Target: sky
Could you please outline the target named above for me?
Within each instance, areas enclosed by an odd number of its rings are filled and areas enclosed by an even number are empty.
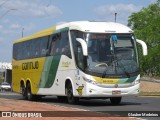
[[[17,39],[21,38],[23,33],[24,38],[25,37],[31,35],[34,33],[50,27],[68,22],[75,21],[87,20],[104,21],[109,21],[114,22],[115,18],[115,13],[117,13],[117,22],[127,25],[128,16],[130,16],[133,12],[137,12],[139,11],[144,7],[146,7],[151,4],[155,2],[157,0],[0,0],[0,62],[11,62],[12,60],[12,48],[13,42]]]

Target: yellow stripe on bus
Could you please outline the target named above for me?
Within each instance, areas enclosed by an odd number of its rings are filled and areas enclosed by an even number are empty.
[[[93,77],[98,83],[107,84],[114,84],[118,83],[119,79],[117,78],[105,78],[97,77],[93,76]]]

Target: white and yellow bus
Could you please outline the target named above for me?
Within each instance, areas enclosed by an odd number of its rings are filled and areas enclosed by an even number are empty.
[[[136,39],[131,29],[119,23],[107,22],[83,21],[77,21],[63,24],[41,31],[32,35],[15,41],[13,45],[13,57],[12,64],[13,68],[12,73],[13,80],[12,81],[13,91],[21,93],[24,98],[30,100],[36,99],[46,95],[57,95],[59,100],[66,99],[72,104],[77,102],[81,98],[100,98],[105,99],[109,98],[112,104],[120,104],[122,96],[135,95],[139,94],[140,88],[140,78],[139,63],[137,51],[136,42],[141,43],[143,50],[143,54],[146,55],[147,53],[147,48],[146,44],[142,41]]]

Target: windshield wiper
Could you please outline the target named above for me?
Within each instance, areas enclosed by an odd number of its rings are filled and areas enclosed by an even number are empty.
[[[130,75],[129,72],[125,69],[124,65],[121,62],[119,62],[121,60],[117,58],[117,56],[113,55],[112,62],[114,64],[115,67],[115,71],[118,71],[116,70],[117,69],[117,65],[119,66],[119,68],[121,68],[124,71],[125,74],[128,78],[130,78]],[[102,75],[102,78],[105,78],[106,72],[109,66],[106,66],[106,67]],[[114,72],[117,73],[117,72]],[[116,65],[116,64],[118,64]],[[114,63],[113,62],[114,62]]]
[[[116,57],[113,57],[117,59],[115,59],[118,66],[121,66],[119,67],[124,69],[123,70],[127,77],[130,78],[130,76],[129,71],[128,73],[124,66],[121,62],[118,62],[122,59],[118,59],[117,55]],[[120,63],[120,64],[119,65],[119,63]]]
[[[127,77],[130,78],[130,75],[127,71],[122,63],[119,64],[119,60],[120,61],[115,53],[115,45],[113,44],[116,44],[118,39],[117,40],[117,35],[112,35],[110,39],[110,43],[111,47],[110,48],[112,56],[111,60],[113,65],[115,66],[115,74],[117,74],[117,65],[121,67],[119,68],[123,68],[123,70]],[[107,70],[107,68],[110,66],[106,66],[106,67],[102,75],[102,78],[104,78],[106,74]]]

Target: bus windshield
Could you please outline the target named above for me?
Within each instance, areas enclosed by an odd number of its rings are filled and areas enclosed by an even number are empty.
[[[128,75],[137,71],[138,71],[139,67],[138,62],[136,45],[134,36],[131,34],[108,34],[92,33],[88,33],[86,36],[86,40],[88,48],[87,67],[86,71],[94,73],[99,73],[103,75],[126,75],[129,77]]]

